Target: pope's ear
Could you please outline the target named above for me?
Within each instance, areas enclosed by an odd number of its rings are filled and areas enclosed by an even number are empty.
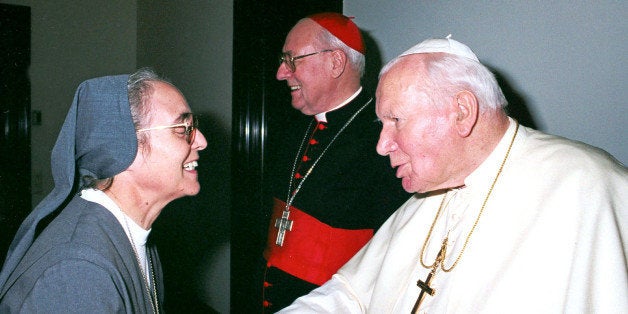
[[[473,93],[465,90],[457,93],[455,100],[456,104],[456,128],[460,136],[465,137],[469,136],[477,120],[478,116],[479,105],[477,99]]]
[[[340,49],[336,49],[328,53],[330,53],[332,57],[332,72],[335,78],[339,77],[344,71],[346,66],[347,60],[346,54],[341,50]]]

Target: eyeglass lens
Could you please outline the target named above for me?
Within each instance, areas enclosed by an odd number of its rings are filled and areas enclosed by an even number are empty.
[[[291,72],[295,72],[296,69],[293,58],[288,54],[286,53],[282,53],[280,56],[279,60],[279,64],[284,63],[284,61],[288,68]]]
[[[188,125],[185,130],[186,140],[188,144],[192,144],[194,142],[198,126],[198,120],[196,116],[192,114],[190,114],[191,118],[191,125]]]

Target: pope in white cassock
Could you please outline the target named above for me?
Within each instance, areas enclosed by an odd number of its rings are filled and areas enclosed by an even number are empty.
[[[392,215],[371,241],[346,264],[324,285],[296,301],[282,313],[588,313],[628,313],[628,169],[604,151],[582,143],[546,134],[520,125],[505,113],[506,100],[493,75],[467,46],[449,38],[427,40],[415,46],[387,64],[381,72],[377,93],[376,111],[384,126],[376,150],[382,155],[387,155],[405,190],[417,193]]]

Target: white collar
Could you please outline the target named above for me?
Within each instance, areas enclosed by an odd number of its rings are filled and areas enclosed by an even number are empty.
[[[508,116],[509,121],[509,125],[502,138],[494,149],[489,155],[470,175],[465,178],[464,182],[467,187],[473,185],[482,186],[490,185],[502,162],[511,143],[512,139],[515,134],[515,131],[517,127],[517,122]],[[518,132],[516,138],[513,143],[518,141],[516,139],[521,138],[521,132]],[[512,157],[508,158],[512,160]]]
[[[337,106],[330,110],[315,115],[316,120],[319,122],[327,122],[326,113],[329,112],[333,111],[340,108],[344,106],[350,102],[357,97],[362,90],[362,89],[361,85],[358,90],[352,95],[344,101]]]
[[[146,230],[144,229],[124,213],[114,201],[106,194],[103,191],[89,188],[82,190],[80,195],[84,199],[101,205],[111,212],[116,218],[121,225],[130,242],[130,244],[134,246],[134,251],[137,256],[139,265],[143,270],[143,274],[150,274],[151,270],[147,256],[146,243],[149,235],[152,229]],[[151,286],[152,282],[151,276],[145,275],[148,286]]]
[[[131,232],[136,246],[144,247],[148,237],[152,229],[145,230],[123,212],[115,203],[111,198],[102,191],[94,189],[85,189],[81,191],[81,197],[86,200],[92,202],[99,204],[106,208],[114,215],[129,237],[132,236],[128,233]],[[127,221],[130,230],[126,229]]]

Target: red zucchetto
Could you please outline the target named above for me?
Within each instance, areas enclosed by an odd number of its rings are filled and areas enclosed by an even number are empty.
[[[348,46],[357,51],[365,55],[365,46],[360,32],[356,24],[350,18],[339,13],[331,12],[326,12],[324,13],[319,13],[308,16],[309,19],[313,20],[339,39]]]

